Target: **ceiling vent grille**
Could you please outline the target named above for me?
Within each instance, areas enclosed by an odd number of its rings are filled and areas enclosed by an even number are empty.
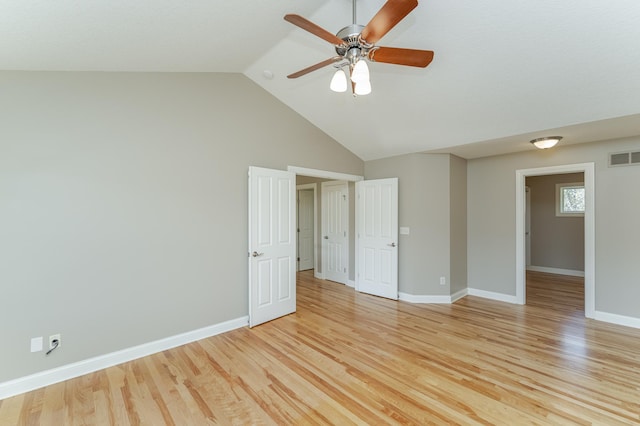
[[[640,165],[640,151],[633,151],[631,152],[615,153],[609,154],[609,167],[619,166],[636,165]]]

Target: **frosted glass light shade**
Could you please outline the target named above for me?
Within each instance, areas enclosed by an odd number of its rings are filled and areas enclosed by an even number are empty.
[[[368,79],[365,81],[359,82],[355,84],[355,88],[354,93],[357,95],[365,95],[370,94],[372,90],[371,85],[369,80]]]
[[[369,70],[365,60],[360,59],[353,68],[351,75],[351,79],[354,83],[358,84],[365,81],[369,82]]]
[[[540,149],[547,149],[552,147],[556,145],[562,138],[563,137],[557,136],[553,136],[551,137],[546,137],[535,139],[531,141],[530,142],[535,146]]]
[[[347,89],[347,80],[345,72],[341,69],[338,69],[332,78],[330,85],[330,89],[335,92],[345,92]]]

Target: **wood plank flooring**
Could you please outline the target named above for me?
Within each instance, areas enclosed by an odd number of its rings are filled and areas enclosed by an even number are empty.
[[[584,319],[582,280],[538,273],[529,274],[527,306],[518,306],[469,296],[452,305],[421,305],[392,301],[358,293],[342,285],[314,279],[310,272],[299,273],[298,312],[252,329],[243,328],[15,397],[0,401],[0,425],[74,425],[343,424],[462,424],[466,425],[577,424],[640,424],[640,330]]]

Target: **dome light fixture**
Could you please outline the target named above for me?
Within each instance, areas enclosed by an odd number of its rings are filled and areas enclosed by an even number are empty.
[[[531,143],[536,147],[540,149],[548,149],[553,147],[564,137],[560,136],[549,136],[547,137],[543,137],[531,140],[530,143]]]

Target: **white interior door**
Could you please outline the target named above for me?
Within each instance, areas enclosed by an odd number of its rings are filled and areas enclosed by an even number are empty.
[[[295,200],[295,173],[254,167],[249,167],[249,323],[251,327],[296,311],[296,224]]]
[[[311,189],[298,190],[298,270],[302,271],[314,268],[314,246],[315,242],[314,233],[314,197],[315,191]]]
[[[398,299],[398,178],[385,179],[356,182],[357,201],[356,206],[356,240],[357,266],[356,287],[358,291],[392,299]]]
[[[324,278],[347,285],[348,277],[348,209],[349,205],[348,200],[348,186],[346,182],[322,182],[322,189],[323,225],[323,257],[322,266]]]

